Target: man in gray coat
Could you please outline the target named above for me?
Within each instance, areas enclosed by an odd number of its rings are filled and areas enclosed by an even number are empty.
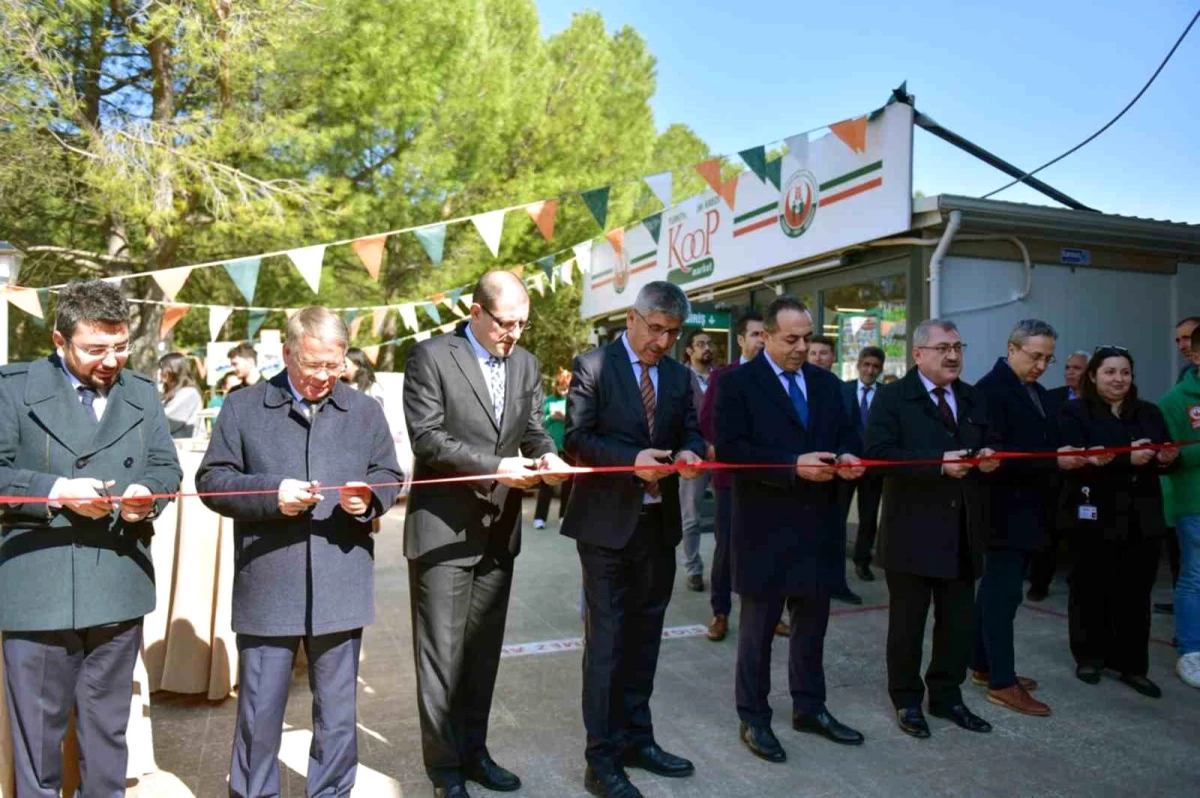
[[[129,308],[116,285],[96,280],[69,284],[59,292],[53,340],[57,352],[46,359],[0,367],[0,495],[26,498],[26,502],[0,505],[0,619],[18,796],[58,796],[62,785],[61,745],[72,706],[76,709],[82,796],[124,794],[127,762],[126,730],[131,702],[134,667],[141,643],[142,617],[155,607],[154,571],[150,551],[152,521],[181,483],[181,471],[155,385],[144,376],[122,369],[129,355]]]
[[[555,443],[542,426],[544,397],[537,358],[516,344],[527,323],[530,302],[522,281],[507,271],[485,273],[474,290],[470,319],[453,333],[419,343],[410,352],[405,372],[404,409],[415,460],[415,483],[409,496],[405,527],[423,753],[426,771],[438,795],[464,798],[467,778],[495,791],[518,790],[521,779],[492,761],[486,747],[487,726],[505,626],[514,560],[520,549],[521,492],[544,479],[553,485],[564,480],[569,467],[557,457]],[[505,476],[466,482],[420,485],[423,480],[476,474]]]
[[[237,719],[230,771],[230,794],[249,797],[280,795],[278,755],[294,657],[302,640],[308,653],[314,735],[306,777],[307,796],[348,795],[355,782],[357,762],[356,691],[362,628],[374,620],[374,546],[370,523],[393,506],[403,478],[380,404],[339,381],[349,335],[340,316],[320,306],[301,309],[288,321],[282,373],[227,397],[195,482],[202,493],[246,492],[250,495],[209,495],[201,499],[213,510],[234,520],[235,552],[232,621],[240,657]]]

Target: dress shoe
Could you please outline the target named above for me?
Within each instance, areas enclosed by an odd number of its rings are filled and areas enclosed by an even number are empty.
[[[1101,679],[1101,669],[1094,665],[1085,664],[1081,664],[1076,667],[1075,673],[1076,677],[1087,684],[1096,685],[1100,683]]]
[[[647,744],[630,748],[625,751],[623,757],[623,764],[627,767],[633,767],[648,771],[664,777],[677,778],[690,776],[696,771],[692,762],[664,751],[660,746],[653,742]]]
[[[769,762],[780,763],[786,761],[786,754],[773,732],[769,726],[752,726],[742,721],[740,728],[740,738],[747,748],[756,756]]]
[[[1019,683],[1000,690],[989,689],[986,695],[989,702],[1002,706],[1020,713],[1035,716],[1047,716],[1051,714],[1051,708],[1044,703],[1033,698],[1023,686]]]
[[[779,637],[790,637],[790,627],[787,622],[779,621],[775,627],[775,635]]]
[[[464,784],[458,783],[454,784],[435,787],[434,792],[435,798],[470,798]]]
[[[1142,695],[1152,698],[1161,698],[1162,693],[1160,688],[1153,682],[1144,675],[1123,674],[1119,676],[1119,681],[1128,685]]]
[[[642,794],[629,780],[624,771],[619,769],[604,774],[596,773],[590,765],[585,771],[585,789],[589,794],[603,798],[642,798]]]
[[[861,605],[863,601],[862,597],[849,589],[850,588],[846,588],[833,593],[829,596],[834,600],[853,605]]]
[[[1026,594],[1027,601],[1036,602],[1040,602],[1045,600],[1048,596],[1048,591],[1040,588],[1030,587]]]
[[[797,711],[793,711],[792,722],[793,730],[819,734],[836,743],[847,745],[858,745],[864,743],[864,736],[859,732],[846,726],[838,721],[827,711],[823,709],[819,712],[814,714],[802,713]]]
[[[476,762],[466,768],[464,772],[467,778],[493,791],[506,792],[514,791],[520,788],[521,780],[515,774],[500,766],[485,752]]]
[[[930,714],[936,717],[953,721],[959,727],[969,731],[980,733],[987,733],[993,731],[990,723],[973,713],[963,704],[958,704],[947,708],[943,711],[936,711],[930,707]]]
[[[1157,614],[1174,615],[1174,603],[1153,603],[1153,612]]]
[[[702,575],[696,574],[688,575],[686,582],[687,588],[695,592],[703,592],[705,587]]]
[[[988,686],[990,673],[984,671],[978,671],[976,670],[972,672],[971,680],[974,685],[979,686]],[[1034,679],[1028,677],[1017,675],[1017,683],[1027,691],[1032,692],[1036,690],[1039,685]]]
[[[868,582],[875,581],[875,577],[869,565],[865,564],[859,564],[855,566],[856,575],[863,581]]]
[[[707,636],[710,641],[718,642],[723,640],[727,636],[729,625],[727,614],[717,614],[711,619],[707,629]]]
[[[929,738],[931,734],[928,724],[920,707],[897,709],[897,717],[899,725],[902,731],[916,738],[921,739]]]

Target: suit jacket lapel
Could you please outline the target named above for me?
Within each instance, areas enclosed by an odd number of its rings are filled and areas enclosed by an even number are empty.
[[[142,420],[145,408],[130,395],[127,382],[128,378],[122,373],[109,391],[104,414],[94,435],[82,455],[89,456],[112,445],[134,426]]]
[[[87,446],[94,433],[94,425],[64,373],[60,361],[56,356],[36,361],[31,364],[25,390],[25,403],[46,431],[74,454],[81,454]]]
[[[455,362],[472,388],[486,415],[490,419],[493,426],[499,433],[499,427],[496,422],[489,391],[480,365],[473,347],[461,327],[454,335],[454,339],[450,341],[451,352]]]
[[[672,385],[674,381],[665,368],[661,359],[656,367],[658,374],[654,420],[654,437],[660,437],[659,432],[667,426],[667,414],[669,410],[669,400],[664,401],[664,398],[673,394]],[[685,387],[689,394],[691,394],[690,371],[686,373],[689,380]],[[639,390],[639,402],[640,400],[640,388]]]
[[[745,366],[751,369],[762,386],[764,394],[772,399],[792,421],[796,426],[803,430],[804,428],[797,411],[779,378],[772,367],[767,361],[767,355],[762,353]]]
[[[619,387],[626,395],[625,399],[635,411],[635,415],[640,421],[648,439],[650,438],[648,421],[646,419],[641,398],[641,394],[634,371],[623,341],[619,339],[609,344],[608,355],[611,365],[617,377]],[[657,398],[656,400],[656,416],[657,414]]]

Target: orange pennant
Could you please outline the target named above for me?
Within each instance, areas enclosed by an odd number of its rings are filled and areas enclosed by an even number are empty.
[[[364,315],[358,315],[349,323],[349,339],[352,343],[357,338],[358,332],[366,318]]]
[[[352,248],[374,281],[378,281],[380,272],[384,247],[386,243],[386,235],[368,238],[358,239],[351,242]]]
[[[362,347],[362,350],[373,366],[377,361],[381,346],[377,345],[372,345],[370,346]]]
[[[605,234],[606,238],[612,246],[617,259],[621,259],[622,255],[624,238],[624,228],[617,228]]]
[[[557,198],[533,203],[526,206],[526,210],[547,242],[552,240],[554,232],[558,202]]]
[[[866,136],[868,117],[864,115],[855,119],[847,120],[830,125],[831,131],[855,153],[860,153],[866,150]]]
[[[721,161],[719,157],[715,157],[694,165],[695,170],[706,182],[714,191],[720,191],[721,183]]]
[[[173,328],[178,322],[190,309],[190,305],[167,305],[164,311],[160,327],[160,340],[165,339]]]
[[[723,199],[731,211],[734,210],[737,188],[740,176],[736,175],[721,184],[716,190],[717,194]]]

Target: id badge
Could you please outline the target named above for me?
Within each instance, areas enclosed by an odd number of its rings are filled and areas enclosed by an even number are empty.
[[[1098,511],[1096,506],[1090,504],[1090,489],[1087,487],[1082,488],[1083,502],[1077,507],[1077,519],[1083,521],[1098,521]]]

